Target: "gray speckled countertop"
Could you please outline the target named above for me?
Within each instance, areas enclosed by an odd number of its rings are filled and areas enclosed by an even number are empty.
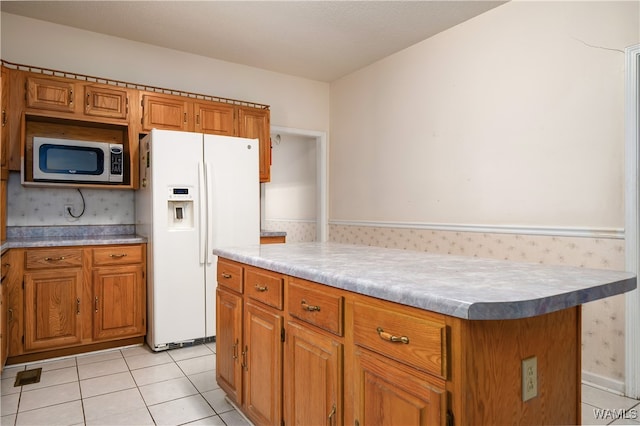
[[[276,237],[285,236],[286,238],[286,232],[282,231],[266,230],[261,230],[260,232],[260,236],[263,237]]]
[[[267,245],[213,249],[215,255],[247,264],[366,295],[464,319],[515,319],[535,316],[575,306],[636,289],[636,276],[628,272],[561,266],[554,266],[468,257],[434,254],[405,250],[331,243],[301,243],[297,244]]]
[[[21,248],[67,246],[147,243],[145,238],[135,235],[135,225],[91,225],[87,226],[51,226],[7,227],[7,240],[2,243],[1,252],[11,248]]]

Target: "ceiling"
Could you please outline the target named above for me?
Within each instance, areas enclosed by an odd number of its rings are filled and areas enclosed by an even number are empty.
[[[505,1],[470,0],[426,1],[397,1],[0,1],[0,9],[4,12],[28,17],[231,62],[315,80],[330,82],[500,5]]]

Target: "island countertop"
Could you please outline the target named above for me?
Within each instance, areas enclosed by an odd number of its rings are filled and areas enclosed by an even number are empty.
[[[333,243],[300,243],[222,248],[213,249],[213,253],[221,257],[288,275],[385,300],[465,319],[484,320],[517,319],[541,315],[630,291],[636,288],[636,275],[630,272],[547,265],[481,258],[434,254],[407,250]]]

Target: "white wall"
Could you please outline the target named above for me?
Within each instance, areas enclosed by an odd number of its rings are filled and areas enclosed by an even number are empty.
[[[1,54],[3,59],[11,62],[166,88],[218,96],[267,104],[271,106],[271,123],[292,128],[304,128],[329,131],[329,85],[325,83],[304,79],[163,48],[14,15],[1,13]]]
[[[271,171],[271,181],[265,184],[265,221],[307,221],[316,222],[316,170],[317,156],[316,143],[314,138],[283,134],[277,135],[272,135],[272,153],[273,165]]]
[[[271,105],[271,124],[285,127],[311,129],[329,132],[329,84],[221,61],[54,24],[2,12],[0,24],[1,58],[10,62],[159,87],[262,103]],[[98,190],[85,190],[91,213],[72,223],[63,216],[64,204],[75,198],[75,191],[63,189],[65,196],[48,196],[52,191],[22,187],[13,172],[9,181],[8,226],[79,224],[132,224],[134,214],[133,193],[123,194]],[[118,212],[108,211],[114,197],[118,202]],[[33,206],[46,206],[34,214]]]
[[[362,221],[600,228],[623,228],[624,148],[623,119],[624,47],[640,42],[638,2],[537,2],[513,1],[336,81],[331,86],[330,219],[336,221]]]

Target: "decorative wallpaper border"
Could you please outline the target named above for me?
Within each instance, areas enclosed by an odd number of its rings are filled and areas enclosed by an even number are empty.
[[[381,222],[371,221],[345,221],[333,220],[329,222],[330,225],[353,226],[362,226],[382,228],[415,229],[441,231],[466,232],[510,234],[574,237],[605,238],[624,239],[625,233],[624,228],[590,228],[568,227],[542,227],[526,226],[504,225],[486,225],[478,224],[474,225],[458,224],[396,222],[388,221]]]

